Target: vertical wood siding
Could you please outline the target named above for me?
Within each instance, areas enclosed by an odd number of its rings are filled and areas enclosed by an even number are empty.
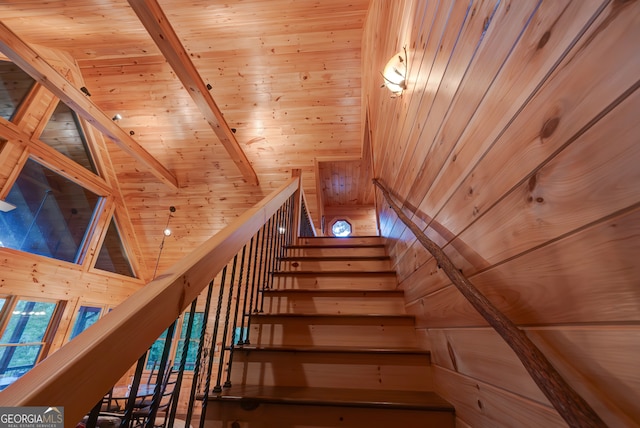
[[[640,38],[640,2],[597,1],[440,1],[372,2],[363,37],[363,102],[369,114],[375,173],[429,237],[435,240],[487,297],[527,332],[565,377],[610,426],[637,426],[640,416],[640,376],[634,363],[640,346],[640,269],[637,262],[640,252],[640,133],[638,84],[640,69],[637,42]],[[382,235],[389,238],[389,248],[406,296],[407,311],[417,316],[419,329],[434,352],[436,388],[454,404],[462,426],[560,426],[564,424],[527,375],[515,355],[474,311],[406,228],[377,194]],[[386,89],[380,89],[380,71],[389,58],[406,46],[409,64],[408,88],[401,97],[392,98]]]

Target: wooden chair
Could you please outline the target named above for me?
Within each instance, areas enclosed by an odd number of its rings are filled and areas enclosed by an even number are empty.
[[[102,400],[101,412],[116,412],[120,410],[120,407],[117,401],[113,399],[113,388],[111,388],[107,394],[106,393]]]

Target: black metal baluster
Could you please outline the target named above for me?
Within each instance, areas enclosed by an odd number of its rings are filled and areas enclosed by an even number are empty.
[[[103,399],[102,397],[92,409],[89,414],[85,423],[85,428],[95,428],[97,424],[99,414],[100,414],[102,407],[103,403]]]
[[[271,227],[271,238],[270,236],[271,249],[269,269],[268,283],[267,288],[272,288],[272,283],[273,273],[275,269],[276,262],[277,256],[277,247],[278,227],[277,220],[278,222],[277,212],[272,216],[273,220],[273,223]]]
[[[267,266],[268,244],[268,234],[270,218],[267,223],[263,227],[263,232],[261,253],[260,260],[260,273],[259,280],[257,284],[256,307],[256,312],[263,313],[263,307],[258,303],[261,299],[260,294],[264,287]],[[266,252],[262,251],[266,248]],[[260,306],[260,309],[257,307]]]
[[[264,313],[264,291],[268,286],[268,278],[271,258],[270,257],[271,253],[270,248],[271,250],[272,222],[272,218],[273,217],[269,218],[265,232],[265,246],[266,248],[264,261],[262,271],[263,269],[263,276],[261,285],[261,295],[259,296],[260,302],[260,313]]]
[[[125,411],[121,421],[120,427],[125,428],[129,426],[137,398],[138,391],[143,370],[146,362],[147,352],[145,352],[138,360],[135,372],[129,392],[129,396],[125,407]]]
[[[225,348],[226,348],[227,338],[233,293],[236,268],[238,255],[234,255],[231,278],[229,286],[229,290],[227,302],[227,307],[224,326],[223,333],[222,344],[220,350],[220,361],[218,369],[217,380],[216,385],[213,390],[213,391],[218,393],[222,391],[221,381],[224,362]]]
[[[206,299],[202,325],[200,333],[200,339],[197,354],[194,370],[193,379],[191,387],[185,420],[185,427],[189,427],[193,415],[193,411],[200,372],[200,366],[202,359],[202,355],[206,337],[206,330],[208,323],[208,319],[214,282],[212,279],[209,284],[208,288],[207,299]],[[202,415],[202,419],[204,420],[204,415]],[[206,401],[206,396],[203,400]]]
[[[285,241],[285,245],[288,246],[291,244],[290,239],[292,226],[291,223],[291,213],[290,215],[291,208],[290,210],[291,204],[291,197],[287,200],[286,205],[286,215],[285,222],[286,226]]]
[[[279,271],[280,269],[282,259],[285,255],[285,234],[287,230],[285,221],[286,217],[286,211],[285,207],[286,205],[286,201],[280,209],[280,224],[278,232],[279,234],[279,254],[277,270]],[[273,283],[273,276],[272,278],[272,285]]]
[[[186,334],[184,340],[180,364],[176,381],[172,394],[170,411],[168,415],[168,420],[165,421],[165,428],[173,428],[174,420],[176,415],[181,386],[190,344],[191,335],[191,331],[193,327],[194,319],[196,311],[197,297],[191,304],[189,320],[188,321]]]
[[[259,293],[259,286],[256,286],[257,282],[256,277],[257,272],[258,274],[258,282],[259,280],[258,253],[259,240],[261,233],[262,228],[256,235],[256,246],[253,264],[253,274],[252,278],[250,303],[249,310],[247,314],[247,331],[250,331],[251,321],[252,314],[254,313],[253,304],[255,299],[256,308],[255,310],[257,313],[257,307],[258,303],[257,298],[257,293]],[[250,344],[249,334],[248,333],[244,344]],[[262,236],[264,239],[264,235],[262,232]]]
[[[279,270],[280,265],[282,261],[281,260],[283,256],[282,251],[283,248],[282,243],[282,239],[284,232],[282,231],[283,225],[283,215],[284,209],[282,205],[277,212],[278,218],[278,226],[276,229],[276,255],[274,263],[274,268],[272,272],[271,281],[272,289],[273,287],[273,273]]]
[[[204,428],[206,410],[210,388],[212,373],[212,367],[215,354],[215,349],[217,338],[221,310],[224,293],[224,288],[226,276],[227,266],[225,266],[222,271],[222,275],[220,284],[220,288],[212,337],[212,342],[210,348],[208,367],[206,379],[205,396],[203,399],[200,423],[198,428]]]
[[[289,245],[293,245],[295,240],[297,237],[297,230],[294,229],[294,212],[295,200],[293,194],[290,198],[289,207],[289,232],[288,243]]]
[[[176,322],[174,321],[167,330],[164,348],[162,354],[158,371],[156,384],[150,407],[150,411],[147,416],[146,424],[146,428],[154,428],[155,419],[160,402],[162,399],[162,387],[165,380],[165,372],[168,368],[169,359],[169,355],[171,348],[173,336],[175,330]]]
[[[245,318],[247,318],[247,326],[248,324],[248,317],[250,317],[251,311],[251,307],[247,313],[247,300],[249,297],[249,285],[251,273],[251,264],[253,248],[254,240],[253,236],[250,241],[249,252],[247,260],[247,272],[245,284],[245,291],[244,295],[242,312],[240,332],[241,336],[241,339],[239,343],[243,345],[248,343],[248,326],[247,329],[247,334],[245,334]]]
[[[281,256],[282,258],[281,249],[281,229],[282,225],[281,218],[282,207],[280,207],[276,213],[276,224],[274,228],[274,256],[272,266],[270,281],[270,288],[273,288],[273,273],[277,270],[281,262]]]
[[[246,248],[246,243],[243,247],[241,257],[238,285],[236,297],[236,302],[232,326],[232,335],[231,344],[229,350],[229,357],[227,367],[227,377],[223,387],[227,388],[231,388],[231,372],[236,339],[235,335],[237,326],[237,319],[239,310],[240,298],[242,286]],[[242,329],[240,332],[240,337],[237,342],[240,343],[242,339]]]

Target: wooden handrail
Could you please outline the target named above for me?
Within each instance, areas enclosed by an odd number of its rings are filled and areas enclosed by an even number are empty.
[[[373,183],[379,188],[390,206],[396,214],[411,231],[422,245],[429,251],[452,282],[471,304],[496,331],[514,351],[532,378],[553,406],[570,427],[606,427],[606,425],[584,399],[566,382],[536,345],[508,318],[501,312],[466,278],[439,246],[425,235],[403,212],[393,201],[388,191],[377,179],[373,179]]]
[[[316,236],[316,231],[312,216],[311,215],[308,208],[309,206],[304,191],[302,191],[301,206],[301,213],[307,220],[308,218],[310,228],[310,232],[313,233],[313,236]],[[302,207],[305,207],[304,211],[302,211]]]
[[[65,413],[65,426],[73,427],[102,397],[127,370],[131,367],[159,336],[205,288],[209,282],[298,188],[299,180],[292,177],[283,185],[166,271],[130,297],[108,314],[24,375],[0,394],[0,406],[63,406]]]

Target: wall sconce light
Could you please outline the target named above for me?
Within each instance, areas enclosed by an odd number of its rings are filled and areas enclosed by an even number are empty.
[[[394,95],[402,95],[403,91],[407,88],[406,82],[408,66],[407,65],[407,55],[406,48],[403,48],[403,51],[393,56],[387,63],[382,74],[384,81],[382,87],[386,86]]]
[[[171,235],[171,230],[169,226],[172,215],[176,210],[175,206],[170,206],[169,209],[170,212],[167,221],[166,226],[163,231],[163,235],[159,250],[159,252],[154,271],[152,279],[155,279],[159,263],[163,249],[166,238]]]

